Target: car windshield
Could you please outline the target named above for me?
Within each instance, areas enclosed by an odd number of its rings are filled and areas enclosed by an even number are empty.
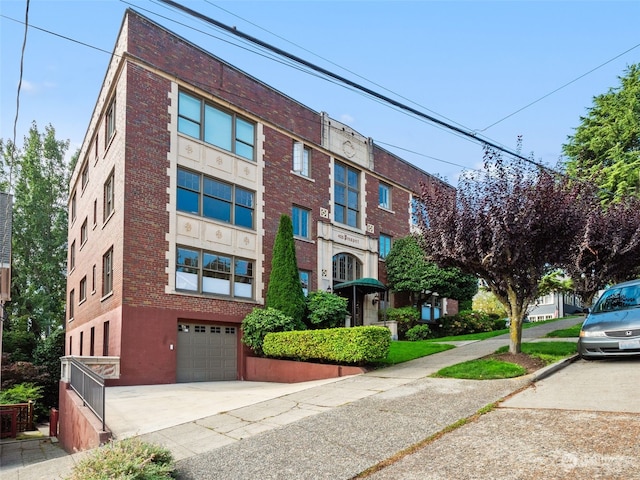
[[[612,288],[604,293],[594,308],[595,313],[609,312],[619,310],[640,306],[640,285],[634,285],[620,288]]]

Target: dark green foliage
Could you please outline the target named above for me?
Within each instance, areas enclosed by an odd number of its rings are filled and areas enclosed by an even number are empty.
[[[410,329],[419,324],[420,317],[420,313],[415,307],[403,307],[399,308],[390,308],[386,310],[386,317],[387,321],[393,321],[397,322],[398,340],[404,340],[406,337],[406,332]]]
[[[281,215],[279,226],[273,249],[272,265],[266,297],[265,306],[277,309],[298,322],[304,321],[305,316],[305,299],[300,280],[295,249],[295,242],[293,236],[293,228],[291,218],[287,215]]]
[[[347,307],[348,303],[347,299],[331,293],[322,291],[310,292],[307,298],[308,324],[309,328],[320,329],[344,326],[345,318],[348,313]]]
[[[497,318],[497,316],[475,311],[463,311],[455,315],[441,317],[438,321],[438,327],[435,331],[437,337],[448,336],[452,336],[493,331],[505,328],[504,321]]]
[[[601,188],[600,195],[603,203],[617,202],[629,196],[640,196],[640,63],[628,67],[623,77],[619,77],[620,82],[619,86],[593,98],[593,105],[585,116],[580,118],[581,123],[562,148],[567,160],[565,164],[567,172],[571,177],[593,183]]]
[[[388,282],[393,291],[408,292],[414,296],[425,290],[436,292],[442,297],[452,298],[462,301],[470,301],[478,290],[478,284],[477,277],[463,273],[457,267],[441,268],[427,260],[417,238],[412,235],[395,241],[385,261]]]
[[[42,402],[45,407],[49,408],[58,406],[59,381],[61,374],[61,366],[60,357],[64,355],[65,332],[61,328],[56,330],[48,337],[39,343],[34,353],[34,363],[44,368],[48,374],[48,381],[41,384],[43,387],[43,395]]]
[[[265,335],[271,332],[280,332],[294,330],[303,330],[306,328],[302,322],[293,319],[274,308],[267,307],[266,309],[254,308],[244,319],[242,323],[242,331],[243,333],[242,342],[253,350],[254,354],[259,355],[263,354],[262,348]]]
[[[19,361],[28,362],[33,358],[33,354],[38,344],[38,340],[32,331],[28,331],[26,327],[22,328],[15,324],[6,326],[8,327],[3,331],[2,342],[3,347],[2,352],[9,354],[12,361]]]
[[[432,337],[431,329],[427,324],[423,324],[421,325],[417,325],[411,328],[407,331],[405,336],[408,341],[415,341],[424,340]]]
[[[386,358],[391,342],[391,334],[388,328],[373,326],[362,326],[364,327],[342,328],[276,333],[272,333],[265,336],[263,347],[265,355],[272,357],[277,357],[304,360],[315,360],[351,364],[363,364]]]
[[[171,452],[163,447],[144,442],[136,438],[132,438],[110,443],[97,449],[89,456],[84,458],[74,466],[71,476],[66,480],[97,480],[116,479],[139,480],[166,480],[174,478],[173,474],[175,469]]]

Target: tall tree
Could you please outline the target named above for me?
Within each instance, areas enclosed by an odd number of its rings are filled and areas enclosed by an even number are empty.
[[[487,147],[484,158],[484,170],[476,175],[469,174],[461,179],[457,190],[453,192],[436,182],[423,187],[424,214],[420,217],[421,243],[429,258],[442,267],[455,267],[484,279],[488,288],[504,306],[510,318],[510,353],[521,352],[522,324],[527,308],[538,296],[538,284],[551,265],[560,265],[565,260],[581,218],[578,206],[579,185],[574,183],[571,189],[566,179],[557,177],[546,170],[518,160],[505,161],[498,153]]]
[[[16,152],[14,167],[15,178],[12,249],[12,301],[9,307],[11,329],[28,330],[38,339],[45,337],[58,327],[64,325],[66,286],[68,170],[64,157],[68,147],[68,141],[60,141],[55,138],[55,129],[50,125],[45,128],[44,134],[40,133],[34,121],[25,140],[24,152]]]
[[[423,250],[415,237],[410,236],[394,241],[391,249],[385,260],[385,264],[388,282],[392,290],[400,292],[408,292],[413,302],[415,296],[426,290],[437,292],[440,296],[465,301],[470,301],[478,290],[478,279],[473,275],[465,274],[455,267],[449,268],[440,268],[434,263],[428,261]]]
[[[640,196],[640,63],[627,68],[625,76],[619,77],[620,85],[604,94],[594,97],[593,104],[586,116],[580,118],[581,123],[563,147],[564,154],[567,158],[565,163],[567,172],[571,177],[592,182],[601,188],[601,197],[604,203],[608,203],[618,201],[629,195]]]
[[[280,218],[279,228],[275,239],[272,256],[272,265],[266,297],[265,306],[277,309],[286,315],[292,318],[304,328],[303,322],[305,317],[306,303],[299,276],[291,216],[282,214]]]

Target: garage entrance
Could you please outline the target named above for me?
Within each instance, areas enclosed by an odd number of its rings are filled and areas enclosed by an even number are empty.
[[[235,327],[200,324],[182,323],[178,325],[177,354],[177,382],[199,382],[229,380],[237,380],[237,328]]]

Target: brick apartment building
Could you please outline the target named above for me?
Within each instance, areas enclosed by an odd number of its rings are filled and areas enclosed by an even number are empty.
[[[347,126],[310,109],[135,12],[128,9],[90,123],[70,185],[68,304],[65,355],[115,361],[116,376],[108,385],[124,385],[243,379],[246,350],[241,343],[240,322],[255,306],[263,306],[270,270],[272,249],[281,214],[292,215],[301,280],[308,291],[332,289],[337,283],[369,277],[385,282],[384,257],[395,239],[408,235],[411,229],[412,198],[423,182],[440,181],[385,150]],[[376,324],[379,305],[372,295],[357,291],[354,324]]]

